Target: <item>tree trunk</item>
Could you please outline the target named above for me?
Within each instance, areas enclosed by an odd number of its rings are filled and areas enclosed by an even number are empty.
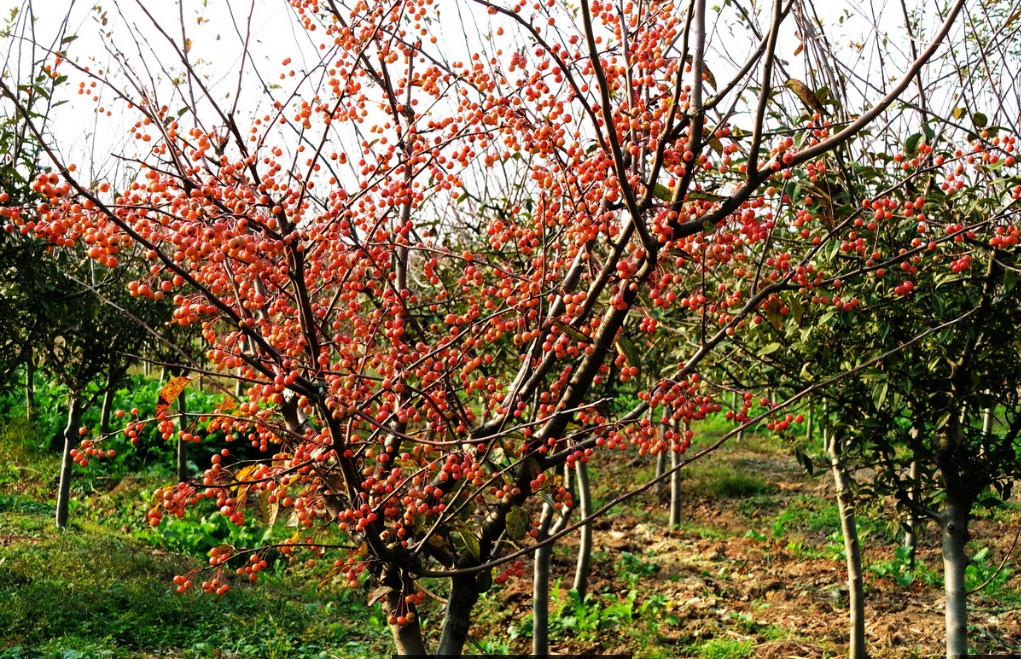
[[[591,569],[591,560],[593,536],[592,523],[587,523],[580,528],[579,545],[579,552],[573,585],[573,589],[577,591],[582,602],[587,592],[588,579]],[[576,465],[578,499],[582,520],[592,515],[592,503],[589,476],[586,463],[579,461]]]
[[[946,638],[946,656],[950,659],[964,657],[968,654],[966,568],[969,562],[965,549],[969,538],[968,521],[971,506],[951,487],[947,487],[945,508],[943,512],[941,523],[946,605],[945,610]]]
[[[807,424],[806,431],[806,439],[809,443],[812,441],[814,433],[814,407],[809,407],[806,417]]]
[[[187,443],[179,436],[177,440],[176,451],[176,459],[177,475],[179,482],[184,482],[190,479],[187,464]],[[183,416],[179,416],[178,427],[179,431],[184,431],[187,422],[184,415],[187,413],[186,390],[182,390],[177,399],[178,412]]]
[[[850,623],[849,646],[849,659],[866,659],[865,640],[865,622],[863,580],[860,545],[857,529],[854,509],[850,501],[850,480],[846,471],[840,461],[841,445],[834,433],[826,441],[826,448],[830,457],[831,469],[837,493],[837,500],[846,557]]]
[[[104,393],[101,410],[100,427],[100,433],[105,435],[109,430],[113,401],[115,393],[116,385],[113,368],[108,374],[106,386]]]
[[[478,599],[477,583],[475,574],[466,574],[452,577],[450,594],[442,627],[440,640],[436,656],[461,656],[471,625],[471,612]]]
[[[78,431],[81,425],[82,410],[80,400],[73,395],[68,405],[68,421],[64,431],[64,443],[59,480],[56,510],[56,526],[62,529],[66,527],[68,515],[70,483],[73,469],[73,460],[70,452],[77,445]]]
[[[402,625],[398,624],[391,624],[390,627],[397,653],[401,655],[427,655],[418,618],[417,611],[414,619]],[[404,601],[403,581],[397,572],[384,572],[382,583],[392,589],[383,600],[383,609],[384,615],[407,615],[408,606]]]
[[[533,656],[543,656],[549,654],[548,616],[549,612],[549,582],[550,560],[552,552],[552,544],[541,546],[535,553],[533,571]],[[548,537],[548,533],[554,514],[553,508],[548,503],[544,505],[540,520],[539,539],[543,540]]]
[[[34,362],[35,357],[33,352],[29,349],[26,365],[25,401],[26,408],[26,419],[30,422],[35,421],[36,411],[34,384],[35,365]]]
[[[916,558],[918,535],[918,529],[920,521],[916,513],[910,512],[908,517],[906,530],[903,544],[908,550],[908,555],[909,567],[913,570],[915,566]],[[917,460],[912,460],[909,471],[909,478],[912,485],[912,489],[909,495],[913,501],[918,502],[920,497],[920,493],[918,488],[919,472],[919,464]],[[916,432],[913,428],[912,432]]]
[[[681,520],[681,476],[679,468],[671,474],[670,481],[670,489],[671,495],[669,524],[670,528],[680,526]],[[676,447],[670,446],[670,452],[671,468],[676,469],[680,464],[680,453],[673,449]],[[679,422],[675,422],[675,428],[679,429]]]
[[[655,476],[657,479],[663,476],[666,470],[667,452],[665,451],[657,455]],[[663,492],[666,487],[666,480],[659,480],[656,485],[656,492]]]

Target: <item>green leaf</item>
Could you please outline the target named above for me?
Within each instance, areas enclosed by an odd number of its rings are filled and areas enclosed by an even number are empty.
[[[493,583],[492,570],[484,570],[477,578],[476,586],[479,593],[484,593],[489,591],[492,587]]]
[[[70,43],[76,40],[79,37],[76,35],[71,35],[61,39],[60,43],[63,44]]]
[[[1005,292],[1009,292],[1012,291],[1016,284],[1017,280],[1017,272],[1012,269],[1007,269],[1004,273],[1004,279],[1003,283]]]
[[[726,200],[727,197],[702,191],[695,190],[688,193],[687,198],[688,201],[706,201],[717,202]]]
[[[479,539],[470,530],[464,529],[457,532],[464,543],[466,548],[477,561],[480,557],[480,546]]]
[[[972,120],[974,125],[979,128],[984,128],[988,123],[988,119],[986,115],[982,113],[977,112],[972,115]]]
[[[636,346],[626,336],[620,335],[616,343],[617,349],[626,359],[629,365],[637,367],[641,365],[641,355]]]
[[[551,323],[574,340],[580,342],[591,343],[592,339],[591,337],[586,335],[577,329],[558,319],[553,319]]]
[[[672,201],[673,197],[673,190],[660,183],[656,183],[653,190],[653,196],[663,201],[668,202]]]
[[[779,342],[774,342],[765,346],[759,350],[758,355],[761,356],[766,356],[779,350],[783,347]]]
[[[529,516],[525,510],[519,506],[513,506],[507,513],[505,518],[507,533],[513,539],[519,539],[525,536],[528,530],[528,526]]]
[[[914,155],[917,153],[919,144],[924,142],[924,136],[920,133],[915,133],[910,135],[905,142],[905,153],[908,155]]]
[[[874,390],[873,395],[873,401],[877,409],[881,409],[887,397],[889,386],[889,382],[884,382],[880,387]]]
[[[804,308],[801,302],[799,295],[796,294],[789,296],[787,305],[792,317],[800,327],[803,323],[804,313]]]
[[[805,469],[810,476],[814,476],[814,465],[811,459],[800,447],[796,447],[795,450],[796,457],[798,461]]]

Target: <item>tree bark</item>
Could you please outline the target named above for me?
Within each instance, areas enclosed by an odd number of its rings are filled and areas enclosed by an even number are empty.
[[[108,374],[106,386],[104,393],[101,410],[100,427],[100,433],[105,434],[109,432],[109,428],[113,402],[116,386],[115,378],[112,367]]]
[[[913,512],[909,512],[903,545],[908,549],[909,568],[914,569],[916,560],[917,545],[918,537],[918,531],[920,520],[917,514]],[[912,489],[909,495],[913,501],[918,502],[920,498],[920,493],[918,489],[919,469],[919,464],[917,460],[912,460],[909,471],[909,478],[912,485]]]
[[[427,655],[418,618],[417,613],[414,619],[402,625],[398,624],[389,624],[397,653],[403,655]],[[392,589],[383,600],[383,610],[385,616],[407,614],[404,610],[410,607],[403,600],[403,582],[398,572],[384,572],[381,582]]]
[[[177,440],[176,451],[176,464],[177,476],[180,483],[189,480],[190,476],[187,465],[187,443],[179,436]],[[186,390],[182,390],[177,399],[177,404],[178,410],[181,415],[178,421],[178,427],[179,431],[183,431],[186,425],[186,419],[184,415],[187,413]]]
[[[64,431],[64,443],[59,480],[56,510],[56,526],[62,529],[66,527],[68,518],[70,484],[73,468],[73,461],[70,451],[75,448],[82,415],[81,403],[77,396],[72,396],[68,405],[68,421]]]
[[[573,589],[577,591],[582,602],[587,592],[588,579],[591,569],[591,561],[593,537],[592,523],[587,523],[580,528],[579,545],[579,552],[573,584]],[[578,501],[582,520],[591,516],[593,510],[589,477],[586,463],[579,461],[575,466],[577,481]]]
[[[680,470],[676,470],[671,474],[670,481],[670,489],[671,495],[669,525],[671,527],[676,527],[680,525],[681,521],[681,477]],[[680,464],[680,454],[671,445],[670,452],[671,469],[676,469]],[[675,422],[675,428],[679,430],[680,425],[679,422]]]
[[[849,659],[866,659],[864,595],[860,544],[856,526],[855,512],[850,500],[850,480],[846,470],[840,462],[841,442],[832,431],[826,441],[826,448],[830,457],[831,469],[837,493],[837,500],[846,557],[848,590],[849,594]]]
[[[25,399],[26,411],[26,419],[30,422],[34,422],[36,414],[35,393],[34,387],[35,359],[33,351],[30,349],[27,356],[26,367]]]
[[[475,574],[466,574],[452,577],[450,594],[442,627],[440,640],[436,656],[461,656],[471,625],[471,612],[478,599],[477,583]]]
[[[543,546],[536,550],[533,569],[533,634],[532,653],[536,656],[543,656],[549,653],[548,617],[549,613],[549,583],[550,561],[553,544]],[[544,539],[548,537],[548,533],[554,514],[553,508],[548,503],[544,505],[540,520],[539,539]]]
[[[968,618],[967,607],[966,568],[969,562],[965,547],[969,539],[968,524],[970,505],[953,487],[946,487],[946,504],[942,517],[941,523],[946,605],[945,610],[946,640],[946,656],[950,659],[956,659],[967,656],[968,650],[967,623]]]

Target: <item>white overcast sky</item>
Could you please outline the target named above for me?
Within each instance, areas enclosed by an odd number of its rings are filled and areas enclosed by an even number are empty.
[[[318,54],[308,34],[297,25],[287,0],[35,0],[34,9],[39,18],[35,32],[41,42],[51,38],[64,16],[70,12],[70,33],[79,36],[70,46],[71,58],[81,64],[100,68],[109,66],[111,42],[129,57],[129,63],[136,66],[143,62],[176,64],[177,60],[166,41],[158,35],[145,11],[180,45],[187,37],[192,45],[188,55],[222,99],[236,89],[246,23],[251,12],[250,50],[253,61],[269,79],[278,77],[283,57],[295,58],[290,68],[301,70],[303,56],[314,62]],[[903,54],[887,73],[899,74],[908,58],[901,0],[874,2],[823,0],[814,3],[830,39],[845,47],[849,42],[871,43],[878,33],[888,37],[891,45]],[[108,162],[107,154],[133,148],[123,134],[123,122],[96,120],[95,105],[72,93],[68,104],[60,108],[53,128],[63,153],[75,161]],[[468,0],[434,0],[443,17],[435,27],[451,60],[465,57],[471,47],[464,35],[475,31],[475,25],[488,31],[490,18],[483,9]],[[726,76],[726,57],[741,60],[753,43],[735,44],[721,28],[715,39],[710,33],[710,48],[728,48],[728,53],[709,52],[706,63],[715,68],[717,77]],[[798,75],[801,59],[793,54],[799,43],[791,21],[781,38],[780,56],[789,61],[791,75]],[[868,48],[864,58],[847,62],[863,74],[879,65]],[[259,86],[248,72],[243,89],[253,90],[252,101],[239,104],[243,112],[258,110],[255,91]],[[906,0],[909,8],[921,7],[930,13],[929,27],[935,24],[934,3],[930,0]],[[744,5],[764,15],[771,9],[772,2],[745,0]],[[0,7],[8,9],[24,6],[24,0],[0,0]],[[77,79],[73,75],[67,93],[77,88]],[[99,5],[109,24],[101,26]],[[103,32],[112,34],[112,40],[102,37]]]

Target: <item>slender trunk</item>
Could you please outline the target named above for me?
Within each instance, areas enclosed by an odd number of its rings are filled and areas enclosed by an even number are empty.
[[[113,368],[108,375],[106,386],[104,393],[101,410],[100,427],[100,433],[104,435],[109,432],[110,420],[116,387],[116,383],[114,377]]]
[[[29,349],[26,366],[25,401],[26,409],[26,418],[30,422],[35,421],[36,411],[34,384],[35,365],[34,362],[34,353]]]
[[[983,434],[987,436],[987,442],[988,440],[988,436],[992,434],[994,421],[994,412],[993,408],[986,408],[983,413],[983,423],[982,430]]]
[[[461,656],[471,625],[471,612],[478,599],[478,592],[475,574],[452,576],[450,594],[442,627],[441,634],[436,656]]]
[[[903,545],[908,549],[908,556],[909,566],[911,570],[915,569],[918,535],[918,528],[921,521],[915,513],[909,512]],[[910,465],[909,472],[909,479],[911,483],[911,491],[908,496],[914,501],[919,501],[920,496],[920,492],[918,488],[919,476],[919,464],[917,460],[913,460]],[[913,428],[912,433],[916,432]]]
[[[80,402],[77,396],[72,396],[68,406],[68,421],[64,431],[64,443],[59,480],[56,510],[56,526],[62,529],[66,527],[68,516],[70,484],[72,473],[73,460],[70,451],[75,448],[78,435],[78,430],[81,425],[82,410]]]
[[[152,371],[152,366],[150,362],[146,360],[147,361],[143,361],[143,374],[147,377],[151,375]]]
[[[663,476],[666,470],[667,454],[667,450],[657,455],[655,476],[657,479]],[[656,487],[656,491],[661,492],[665,490],[666,486],[666,480],[658,480]]]
[[[588,580],[591,569],[591,561],[593,537],[592,523],[587,523],[580,528],[579,545],[579,552],[573,585],[573,589],[577,591],[582,601],[587,593]],[[579,461],[576,465],[578,499],[582,520],[590,517],[593,509],[587,464]]]
[[[671,496],[669,526],[674,527],[679,526],[681,522],[681,476],[679,468],[671,474],[670,481],[670,488]],[[680,464],[680,453],[672,446],[670,452],[671,468],[676,469]],[[679,429],[679,422],[675,422],[675,428]]]
[[[846,557],[850,620],[849,659],[866,659],[865,640],[865,621],[863,579],[860,544],[856,526],[855,512],[850,500],[850,478],[840,461],[841,445],[835,434],[826,441],[826,447],[830,457],[831,469],[837,493],[837,500]]]
[[[543,656],[549,654],[549,638],[548,627],[549,605],[549,583],[550,561],[552,550],[552,544],[541,546],[535,553],[533,571],[533,656]],[[548,503],[543,506],[542,514],[540,519],[539,538],[544,540],[548,535],[548,531],[554,515],[554,509]]]
[[[814,433],[814,407],[809,407],[806,417],[807,424],[806,431],[806,438],[809,443],[812,441]]]
[[[177,474],[179,482],[184,482],[190,479],[187,464],[187,443],[179,436],[177,440],[176,451],[176,460]],[[178,412],[182,415],[179,417],[178,426],[179,430],[183,431],[187,423],[185,416],[187,412],[186,394],[186,390],[182,390],[179,395],[177,401]]]
[[[968,617],[967,608],[966,568],[969,562],[965,548],[969,537],[968,526],[969,504],[954,488],[948,487],[946,493],[946,504],[941,525],[946,605],[945,610],[946,638],[946,656],[950,659],[967,656],[968,651],[967,624]]]

